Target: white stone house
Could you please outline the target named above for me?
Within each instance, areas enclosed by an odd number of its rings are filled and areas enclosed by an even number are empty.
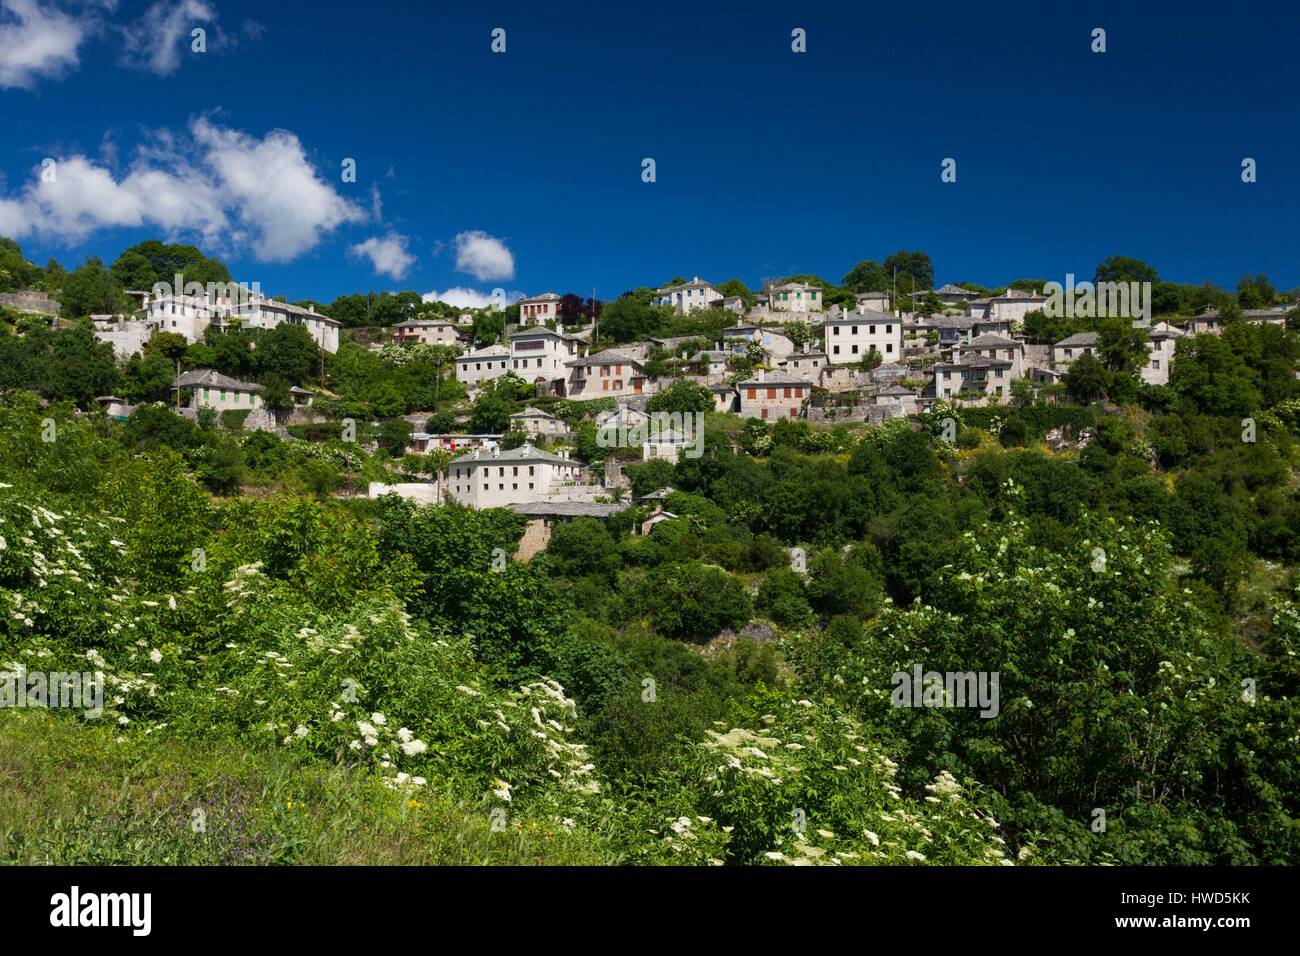
[[[497,446],[489,451],[476,450],[453,460],[448,467],[447,496],[463,504],[479,509],[546,500],[563,484],[579,482],[582,472],[580,463],[569,459],[566,452],[555,454],[541,451],[528,443],[518,448],[503,452]]]
[[[305,308],[272,299],[260,293],[240,289],[232,284],[226,294],[194,296],[170,294],[144,297],[143,318],[157,323],[159,330],[181,334],[190,343],[200,342],[209,325],[270,329],[287,322],[304,326],[319,347],[332,353],[337,352],[340,322],[325,315],[316,313],[314,305]]]
[[[932,367],[935,378],[934,389],[936,398],[955,400],[957,399],[983,401],[987,399],[1005,400],[1010,394],[1012,364],[1011,360],[972,356],[969,361],[950,363],[937,363]]]
[[[1014,380],[1023,377],[1023,368],[1024,346],[1023,342],[992,334],[985,334],[976,336],[956,346],[956,362],[963,363],[979,358],[1004,359],[1012,363],[1010,377]]]
[[[233,410],[251,410],[264,407],[260,395],[261,385],[243,382],[210,369],[198,369],[182,373],[172,387],[173,391],[179,390],[189,397],[189,406],[196,409],[206,407],[220,411]]]
[[[771,287],[766,291],[769,309],[774,312],[818,312],[823,310],[824,301],[821,287],[809,284],[793,282]]]
[[[550,439],[565,438],[569,433],[569,429],[564,421],[536,408],[529,406],[510,416],[512,429],[522,430],[534,437],[540,436]]]
[[[886,363],[896,361],[902,356],[902,325],[899,319],[889,314],[861,311],[855,312],[838,312],[827,318],[823,324],[823,341],[829,365],[855,365],[861,362],[873,346]]]
[[[1015,289],[1009,289],[1000,295],[972,300],[966,303],[967,316],[978,319],[1020,322],[1029,312],[1044,309],[1048,300],[1041,292],[1027,292]]]
[[[506,346],[495,343],[480,349],[457,357],[455,361],[457,380],[464,384],[471,386],[495,379],[509,372],[510,351]]]
[[[655,429],[652,434],[647,434],[642,441],[642,460],[647,461],[657,459],[667,461],[674,464],[680,459],[683,449],[693,447],[698,439],[693,436],[689,437],[680,432],[668,429],[660,430]]]
[[[1052,361],[1054,366],[1061,367],[1067,366],[1073,361],[1086,355],[1091,355],[1095,357],[1098,344],[1098,335],[1094,332],[1082,332],[1070,336],[1052,345]]]
[[[724,296],[710,283],[696,276],[689,282],[657,289],[652,301],[654,305],[670,306],[680,313],[686,313],[699,309],[709,308],[715,305],[721,307]]]
[[[534,384],[543,383],[547,392],[564,394],[565,384],[569,374],[568,363],[578,357],[579,347],[585,344],[580,338],[542,327],[517,332],[510,337],[510,369],[526,381]]]
[[[554,292],[547,292],[540,295],[523,299],[518,302],[520,320],[520,324],[524,326],[544,325],[546,322],[558,322],[558,307],[562,297]]]
[[[859,311],[884,313],[888,314],[892,313],[889,294],[884,292],[864,292],[855,294],[855,304]]]
[[[767,372],[760,370],[754,377],[737,384],[740,397],[740,415],[744,418],[774,419],[799,417],[805,402],[812,396],[813,384],[811,380],[788,372]]]
[[[828,363],[827,352],[817,350],[815,351],[806,351],[794,352],[787,356],[780,365],[787,371],[816,378]]]
[[[625,404],[620,403],[613,409],[601,412],[595,417],[595,423],[599,432],[609,429],[627,430],[643,428],[649,420],[648,413]]]
[[[437,319],[404,321],[393,326],[394,338],[398,344],[451,345],[458,345],[460,341],[460,332],[456,325],[447,320]]]
[[[646,391],[647,379],[641,363],[618,352],[607,350],[596,354],[579,357],[568,362],[569,373],[566,393],[573,398],[594,398],[619,397],[642,394]]]
[[[1185,337],[1183,333],[1166,322],[1161,322],[1149,328],[1147,338],[1148,363],[1139,371],[1142,382],[1148,385],[1168,385],[1171,369],[1178,340]]]
[[[769,358],[777,362],[795,351],[795,345],[780,328],[765,327],[744,323],[738,323],[723,330],[723,349],[734,355],[745,356],[749,342],[755,342],[761,345]]]

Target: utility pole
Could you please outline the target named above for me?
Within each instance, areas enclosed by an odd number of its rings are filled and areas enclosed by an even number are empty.
[[[596,287],[592,286],[592,292],[591,303],[593,322],[593,331],[592,340],[594,345],[598,340],[598,312],[596,300]]]

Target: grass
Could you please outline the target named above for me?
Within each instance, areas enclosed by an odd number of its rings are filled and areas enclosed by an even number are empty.
[[[279,752],[251,753],[224,743],[187,744],[158,738],[118,740],[113,726],[97,726],[40,710],[0,711],[0,863],[35,865],[228,865],[251,864],[330,865],[593,865],[617,862],[596,837],[542,818],[506,817],[505,828],[494,831],[488,808],[428,788],[410,795],[389,790],[374,776],[323,764],[306,764]]]

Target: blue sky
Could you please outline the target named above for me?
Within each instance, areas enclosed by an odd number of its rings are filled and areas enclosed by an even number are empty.
[[[1234,283],[1244,272],[1266,272],[1280,288],[1300,287],[1300,4],[1105,4],[864,4],[726,3],[440,4],[295,2],[0,0],[0,234],[16,234],[30,258],[74,264],[153,236],[196,242],[269,293],[327,301],[344,292],[409,288],[473,301],[494,289],[615,294],[677,275],[747,281],[809,271],[836,282],[856,261],[921,248],[934,258],[937,282],[1085,276],[1108,254],[1144,257],[1173,281]],[[208,52],[190,52],[190,27],[208,29]],[[1107,53],[1090,52],[1092,28],[1107,29]],[[957,159],[957,183],[939,181],[943,158]],[[1241,182],[1242,158],[1258,161],[1258,182]],[[506,29],[506,53],[489,52],[493,28]],[[43,158],[57,160],[55,183],[39,182]],[[791,52],[793,28],[807,30],[807,53]],[[641,182],[642,158],[655,159],[657,182]],[[341,162],[356,159],[357,182],[341,182]]]

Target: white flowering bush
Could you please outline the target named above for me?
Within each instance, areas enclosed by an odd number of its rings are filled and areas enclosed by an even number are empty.
[[[898,766],[876,745],[863,737],[861,724],[830,706],[773,696],[765,702],[772,710],[757,717],[750,726],[719,726],[693,749],[689,758],[662,790],[678,798],[666,829],[660,833],[654,858],[688,857],[687,862],[772,863],[833,865],[929,863],[944,864],[1010,864],[997,823],[975,795],[945,773],[936,778],[924,800],[907,799],[894,778]],[[685,797],[692,802],[689,810],[681,809]]]

